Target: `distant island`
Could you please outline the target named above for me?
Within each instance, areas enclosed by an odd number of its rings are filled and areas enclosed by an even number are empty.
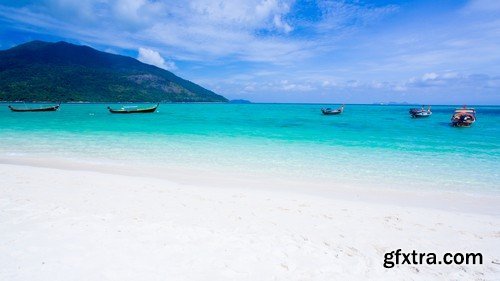
[[[230,100],[229,103],[236,104],[248,104],[252,103],[251,101],[243,99],[237,99],[233,100]]]
[[[37,101],[70,102],[156,102],[160,101],[173,102],[228,102],[226,98],[187,80],[183,79],[168,71],[155,66],[142,63],[134,58],[102,52],[87,46],[81,46],[63,42],[54,43],[39,41],[32,41],[0,52],[0,101]]]

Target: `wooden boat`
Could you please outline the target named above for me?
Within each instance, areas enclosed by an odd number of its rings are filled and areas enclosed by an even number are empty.
[[[428,117],[432,115],[431,107],[429,106],[427,110],[423,107],[419,108],[411,108],[409,111],[410,114],[412,118],[417,118]]]
[[[462,107],[464,108],[456,109],[451,119],[451,125],[455,127],[470,127],[476,120],[476,113],[475,109],[471,108],[466,108],[466,106]]]
[[[328,108],[322,108],[321,110],[324,116],[325,115],[338,115],[342,113],[344,108],[344,105],[343,105],[336,109]]]
[[[139,108],[136,106],[123,106],[122,108],[118,109],[112,109],[112,108],[108,106],[107,109],[112,113],[120,113],[124,114],[131,113],[151,113],[155,112],[159,105],[159,103],[155,105],[157,106],[146,108]]]
[[[10,105],[8,106],[11,111],[16,112],[41,112],[52,111],[56,111],[59,109],[60,105],[59,103],[58,105],[45,107],[31,108],[22,108],[14,107]]]

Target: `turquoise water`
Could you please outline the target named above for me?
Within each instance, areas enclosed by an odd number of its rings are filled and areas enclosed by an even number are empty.
[[[454,128],[448,125],[455,106],[433,106],[433,115],[426,119],[410,119],[407,106],[347,105],[341,116],[322,116],[319,109],[327,105],[301,104],[161,104],[157,113],[120,115],[108,113],[104,104],[63,104],[59,112],[29,113],[13,113],[3,103],[0,108],[0,157],[42,157],[49,156],[71,158],[81,161],[120,163],[124,162],[169,167],[218,169],[222,171],[269,175],[291,179],[328,181],[366,185],[386,185],[390,187],[436,189],[459,191],[500,191],[500,107],[476,107],[478,121],[470,128]]]

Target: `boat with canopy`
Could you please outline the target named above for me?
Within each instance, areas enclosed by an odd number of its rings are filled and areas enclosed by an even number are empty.
[[[470,127],[476,120],[476,112],[474,108],[467,108],[465,105],[463,108],[457,109],[455,111],[451,119],[451,125],[455,127]]]
[[[410,114],[412,118],[417,118],[428,117],[432,115],[431,106],[428,106],[427,110],[426,108],[425,110],[423,106],[420,108],[411,108],[409,111]]]

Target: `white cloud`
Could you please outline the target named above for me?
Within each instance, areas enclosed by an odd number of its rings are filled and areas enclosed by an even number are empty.
[[[429,88],[452,89],[460,88],[463,89],[475,89],[477,90],[498,87],[499,85],[500,77],[483,74],[469,74],[453,72],[439,72],[441,73],[432,72],[423,74],[421,77],[413,77],[409,79],[404,83],[404,87],[409,88]]]
[[[165,59],[156,51],[146,48],[142,48],[141,46],[138,50],[138,60],[144,63],[149,64],[168,70],[172,70],[176,69],[176,66],[174,62],[170,61],[165,61]]]
[[[311,57],[318,53],[317,49],[325,45],[316,39],[289,36],[295,29],[294,24],[316,25],[316,22],[294,22],[292,11],[295,0],[189,0],[154,1],[142,0],[81,0],[77,1],[67,0],[46,0],[33,2],[20,8],[14,8],[0,5],[0,15],[19,24],[25,24],[22,28],[99,44],[122,48],[133,49],[146,45],[168,52],[173,58],[185,60],[225,60],[229,57],[236,60],[282,63],[293,62],[299,59]],[[373,8],[359,9],[348,18],[365,17],[372,12]],[[342,10],[345,15],[361,5],[351,4],[338,7],[336,11]]]
[[[275,15],[285,15],[289,10],[288,0],[193,0],[189,2],[189,12],[193,13],[197,15],[197,19],[206,23],[210,23],[220,25],[230,25],[235,27],[244,29],[265,28],[271,23]]]
[[[288,33],[292,31],[293,29],[289,24],[283,21],[280,15],[275,15],[273,21],[274,24],[277,29],[282,30],[286,33]]]
[[[422,76],[422,80],[424,81],[431,80],[435,80],[438,76],[439,75],[433,72],[430,73],[426,73]]]
[[[395,5],[378,6],[368,5],[362,5],[357,1],[333,0],[326,0],[324,1],[318,1],[318,5],[321,7],[322,13],[322,20],[318,27],[319,31],[328,31],[334,29],[339,29],[346,26],[364,25],[374,21],[388,14],[396,12],[399,8]]]

